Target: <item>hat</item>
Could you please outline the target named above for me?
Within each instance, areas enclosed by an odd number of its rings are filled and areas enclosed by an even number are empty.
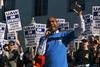
[[[89,40],[85,39],[80,40],[85,43],[85,42],[89,42],[87,41]]]
[[[93,43],[94,44],[98,44],[98,40],[94,40]]]
[[[9,41],[9,46],[12,42],[13,44],[14,46],[15,44],[15,42],[13,41]]]

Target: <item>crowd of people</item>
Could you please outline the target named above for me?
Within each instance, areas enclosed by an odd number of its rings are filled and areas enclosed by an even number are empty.
[[[47,31],[46,31],[44,36],[40,38],[39,45],[36,49],[36,47],[26,48],[28,50],[24,50],[18,38],[18,36],[16,32],[14,32],[16,36],[16,41],[9,41],[9,43],[4,45],[3,48],[0,48],[0,55],[0,67],[100,67],[100,44],[99,40],[95,39],[90,42],[89,39],[85,39],[81,40],[82,42],[82,46],[81,44],[78,50],[74,51],[71,45],[68,50],[69,41],[70,42],[72,41],[83,33],[85,28],[84,27],[84,22],[82,17],[82,13],[80,11],[79,15],[81,20],[80,26],[74,30],[70,32],[70,33],[66,31],[60,32],[58,28],[59,25],[58,22],[55,17],[52,16],[48,18],[47,23]],[[34,50],[38,49],[37,50],[37,51]]]
[[[96,39],[92,41],[92,43],[89,42],[89,39],[82,39],[82,43],[79,48],[78,50],[77,48],[76,52],[73,48],[73,46],[70,46],[69,49],[67,56],[69,65],[69,67],[75,67],[73,66],[82,67],[100,67],[100,42]]]
[[[4,45],[2,51],[3,49],[3,53],[0,54],[0,67],[44,67],[45,63],[45,58],[46,60],[45,54],[43,55],[44,54],[39,54],[37,53],[34,58],[34,55],[32,58],[32,53],[30,49],[31,48],[27,48],[27,49],[24,53],[24,51],[18,40],[16,42],[10,41],[9,44],[6,44]],[[80,49],[74,50],[73,45],[69,46],[68,51],[66,54],[66,58],[63,59],[66,59],[67,58],[68,63],[68,67],[99,67],[100,65],[100,42],[96,39],[94,39],[90,44],[89,39],[84,39],[83,38],[82,43],[79,48]],[[58,59],[60,60],[59,58],[62,58],[58,56]],[[50,64],[49,62],[46,64]],[[54,61],[56,62],[55,59]],[[34,47],[33,49],[35,49]],[[52,67],[51,65],[50,67]]]

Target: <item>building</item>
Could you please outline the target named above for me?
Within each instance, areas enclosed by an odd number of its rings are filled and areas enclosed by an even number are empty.
[[[30,20],[30,18],[34,16],[36,17],[37,20],[38,18],[37,22],[42,23],[40,22],[45,23],[46,23],[45,17],[46,18],[49,16],[55,16],[59,17],[64,18],[71,23],[75,23],[79,22],[79,17],[75,14],[74,13],[69,11],[71,8],[70,1],[74,2],[72,1],[74,0],[65,0],[59,1],[61,0],[57,1],[59,0],[42,0],[40,1],[42,2],[38,2],[41,0],[24,0],[19,1],[21,0],[16,0],[16,8],[20,9],[22,14],[22,20],[22,21],[26,19]],[[89,14],[87,13],[91,14],[92,12],[91,13],[92,7],[92,5],[99,5],[100,3],[100,1],[99,0],[93,1],[95,0],[82,0],[80,1],[85,1],[85,7],[84,14]],[[35,16],[36,15],[35,12],[36,14],[35,7],[36,5],[40,6],[40,5],[39,5],[35,3],[39,3],[37,2],[41,3],[41,9],[42,8],[42,3],[43,4],[45,4],[45,6],[46,6],[44,11],[48,11],[43,15],[39,16]],[[23,15],[28,16],[30,17],[24,17]],[[43,13],[41,10],[43,10],[43,9],[40,10],[41,13]],[[22,2],[24,1],[24,3]],[[37,13],[39,13],[38,11]],[[29,20],[28,22],[30,22]]]
[[[3,1],[4,0],[0,0],[0,23],[2,20],[2,16],[3,16],[2,12],[3,12],[2,8],[4,4]]]
[[[0,8],[1,6],[0,13],[1,11],[0,15],[1,13],[0,17],[0,21],[2,22],[5,22],[5,18],[4,14],[5,16],[4,12],[6,11],[13,10],[16,8],[16,0],[0,0],[1,5]]]
[[[79,15],[78,17],[72,10],[73,7],[74,9],[73,5],[74,5],[76,0],[3,0],[7,3],[4,4],[8,6],[4,9],[9,10],[10,10],[10,8],[12,9],[19,9],[20,11],[21,18],[22,24],[22,26],[25,26],[30,24],[33,16],[34,18],[35,16],[35,21],[38,23],[46,23],[46,20],[48,16],[55,16],[59,18],[63,18],[70,23],[70,27],[73,27],[74,22],[75,23],[79,23],[80,21]],[[77,4],[78,2],[82,7],[84,14],[92,14],[92,6],[95,5],[100,5],[100,0],[77,0]],[[22,35],[20,39],[23,40],[24,40],[24,39]],[[19,34],[24,34],[21,32],[19,32]],[[11,7],[9,8],[7,7]]]
[[[61,18],[65,18],[66,20],[67,21],[71,23],[71,28],[73,25],[73,23],[78,23],[79,21],[79,17],[75,14],[73,13],[72,9],[74,8],[73,5],[74,5],[76,0],[65,0],[59,1],[61,0],[57,1],[59,0],[4,0],[5,11],[16,9],[19,9],[20,11],[22,22],[23,25],[28,25],[26,24],[31,23],[32,17],[35,17],[37,22],[40,23],[46,23],[46,18],[49,16],[55,16]],[[91,12],[93,4],[94,5],[99,5],[100,3],[100,1],[99,0],[93,1],[95,0],[77,0],[77,4],[78,3],[81,5],[84,12],[84,14],[89,14],[93,13]]]

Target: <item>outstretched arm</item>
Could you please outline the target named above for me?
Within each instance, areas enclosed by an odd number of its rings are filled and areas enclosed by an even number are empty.
[[[74,12],[77,12],[80,18],[81,22],[80,20],[80,26],[77,28],[76,28],[68,34],[66,35],[68,36],[63,39],[66,41],[63,41],[67,43],[67,44],[71,42],[73,40],[79,37],[85,30],[85,25],[82,13],[82,11],[78,11],[80,12],[76,11]]]
[[[85,23],[83,17],[83,13],[81,8],[80,5],[76,4],[78,3],[76,1],[75,9],[72,10],[75,12],[78,16],[79,14],[80,19],[81,23],[80,21],[80,27],[82,28],[82,32],[81,30],[82,34],[85,30]]]
[[[80,16],[81,24],[82,32],[86,31],[85,30],[85,23],[83,17],[82,13],[83,15],[82,11],[80,11],[79,16]]]
[[[75,36],[77,37],[82,34],[85,30],[85,23],[83,18],[83,14],[82,11],[79,11],[78,14],[80,18],[80,26],[74,30],[75,32]]]

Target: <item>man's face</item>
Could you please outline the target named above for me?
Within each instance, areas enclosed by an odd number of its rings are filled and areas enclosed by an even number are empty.
[[[4,47],[4,49],[5,51],[9,51],[8,45]]]
[[[84,45],[83,46],[84,48],[88,46],[89,44],[90,43],[86,42],[82,44]]]
[[[12,42],[10,42],[8,46],[10,50],[11,49],[14,47],[14,43]]]
[[[54,31],[58,28],[58,23],[56,19],[57,18],[50,17],[48,20],[51,30]]]

